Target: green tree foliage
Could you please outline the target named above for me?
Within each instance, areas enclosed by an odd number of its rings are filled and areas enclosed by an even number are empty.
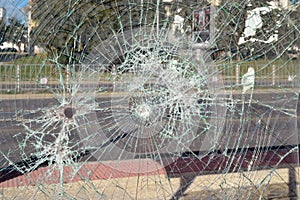
[[[283,55],[288,48],[293,45],[299,43],[299,7],[293,10],[287,9],[278,9],[274,8],[268,12],[259,12],[262,20],[262,27],[256,29],[256,35],[244,39],[249,41],[243,44],[238,44],[239,38],[244,37],[245,23],[247,18],[248,12],[254,9],[263,7],[270,8],[269,1],[264,0],[260,1],[250,1],[246,0],[240,1],[232,0],[230,1],[222,1],[222,4],[218,7],[216,21],[217,35],[215,43],[219,49],[225,49],[226,51],[233,50],[235,51],[236,55],[250,58],[256,58],[263,57],[272,59],[279,56]],[[278,36],[278,41],[267,42],[270,38]],[[254,43],[253,40],[257,40]]]
[[[283,35],[281,39],[283,44],[282,46],[285,47],[296,46],[300,48],[300,4],[296,4],[294,8],[290,11],[286,12],[286,18],[284,18],[283,22],[284,22],[282,26],[279,30],[279,34],[282,35]]]
[[[50,1],[46,0],[33,0],[31,9],[32,13],[32,19],[38,23],[32,33],[32,38],[35,43],[40,45],[45,48],[52,58],[57,62],[65,64],[79,63],[83,60],[85,56],[93,47],[116,33],[131,29],[140,27],[146,24],[150,25],[154,22],[156,6],[156,1],[144,3],[138,0],[134,1],[96,0],[89,1],[85,0],[54,0]]]
[[[24,23],[22,23],[17,19],[13,17],[8,19],[8,24],[6,25],[5,40],[6,41],[10,42],[17,45],[19,48],[20,51],[20,47],[21,43],[25,43],[27,42],[26,37],[27,28]]]
[[[171,16],[166,16],[166,11],[165,6],[168,4],[162,2],[158,5],[156,0],[149,0],[145,1],[135,0],[122,0],[118,1],[114,0],[54,0],[50,1],[46,0],[32,0],[32,17],[37,25],[32,32],[32,41],[43,47],[56,62],[67,64],[78,63],[82,61],[85,57],[94,47],[108,38],[126,30],[137,29],[146,25],[149,27],[156,28],[156,24],[157,8],[159,8],[159,20],[161,28],[169,28],[175,15],[177,14],[185,18],[184,28],[187,32],[192,31],[193,19],[193,11],[198,11],[210,4],[206,1],[191,0],[183,1],[175,1],[168,5]],[[216,27],[215,31],[216,35],[213,43],[217,49],[223,49],[226,51],[230,51],[234,50],[238,57],[244,54],[243,51],[252,53],[251,58],[261,56],[269,52],[271,54],[279,54],[285,48],[292,43],[298,43],[295,39],[299,33],[299,15],[295,10],[293,14],[286,10],[275,10],[261,15],[264,25],[262,28],[257,30],[257,37],[261,40],[266,40],[278,30],[279,40],[275,43],[249,42],[242,45],[238,44],[240,38],[243,37],[248,11],[258,7],[270,6],[267,0],[257,1],[251,1],[251,7],[248,0],[231,0],[229,1],[223,1],[217,6],[214,18]],[[278,20],[283,22],[279,26],[276,24]]]
[[[1,20],[0,23],[0,45],[2,45],[5,40],[6,30],[7,32],[7,27],[5,21]]]
[[[165,4],[163,1],[151,0],[144,1],[136,0],[122,0],[118,1],[114,0],[58,0],[32,0],[32,19],[36,22],[37,26],[32,30],[32,41],[43,47],[56,62],[67,64],[77,63],[81,62],[90,51],[97,45],[109,37],[113,37],[117,34],[129,30],[142,28],[146,26],[155,29],[157,26],[157,14],[159,14],[159,26],[162,28],[168,28],[173,19],[174,14],[179,14],[186,18],[185,25],[185,29],[189,30],[192,23],[192,11],[198,7],[203,7],[204,3],[200,3],[196,0],[180,1],[174,1],[170,6],[171,16],[166,16]],[[177,8],[181,8],[179,12]]]
[[[8,22],[7,22],[3,20],[0,23],[0,44],[3,44],[3,42],[10,42],[17,45],[19,48],[20,51],[20,47],[21,43],[24,43],[24,45],[27,41],[26,36],[27,32],[27,28],[24,23],[21,23],[17,18],[13,17],[12,17],[8,19]]]
[[[104,8],[90,1],[78,1],[72,0],[68,1],[60,0],[55,0],[51,1],[43,0],[39,1],[33,1],[32,8],[32,19],[38,24],[31,34],[32,42],[39,44],[46,49],[46,50],[53,58],[62,63],[75,63],[81,60],[82,51],[88,51],[94,41],[95,43],[96,38],[105,36],[107,31],[101,24],[101,12],[106,12]],[[104,33],[100,35],[96,33]]]
[[[238,45],[239,38],[242,36],[245,26],[245,22],[247,15],[247,7],[248,1],[243,1],[233,0],[231,1],[222,1],[222,4],[217,8],[216,19],[215,17],[216,23],[216,40],[214,42],[218,49],[223,49],[226,51],[230,51],[234,50],[237,56],[240,57],[239,51],[243,48]]]

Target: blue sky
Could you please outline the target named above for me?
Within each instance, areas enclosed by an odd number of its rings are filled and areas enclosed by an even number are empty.
[[[28,0],[0,0],[0,7],[4,7],[6,10],[6,18],[11,17],[15,17],[19,19],[20,21],[25,22],[26,22],[27,18],[26,14],[24,12],[23,8],[28,4]]]

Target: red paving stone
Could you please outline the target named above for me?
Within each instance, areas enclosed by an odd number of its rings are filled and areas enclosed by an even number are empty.
[[[140,159],[142,160],[127,160],[117,161],[95,162],[78,163],[73,166],[64,166],[62,175],[64,183],[76,182],[81,181],[91,180],[123,178],[136,176],[167,175],[171,177],[186,173],[194,172],[196,176],[204,172],[215,173],[219,173],[226,169],[233,172],[243,169],[248,170],[249,164],[252,160],[253,151],[247,151],[236,154],[229,158],[221,154],[205,156],[201,158],[197,157],[192,157],[180,158],[173,162],[166,160],[169,165],[163,166],[152,160]],[[0,187],[33,186],[43,184],[56,184],[60,182],[59,170],[57,165],[39,168],[35,171],[14,178],[0,183]],[[267,169],[271,167],[279,168],[280,167],[286,167],[292,165],[298,165],[299,163],[300,151],[292,152],[288,149],[278,149],[276,150],[269,150],[261,153],[263,156],[255,161],[253,170],[262,169]]]
[[[155,175],[166,174],[164,168],[154,161],[148,160],[130,160],[126,161],[116,161],[97,163],[98,162],[77,163],[78,166],[63,166],[63,182],[66,183],[90,180],[109,179],[130,177],[137,176]],[[0,183],[0,187],[8,187],[29,186],[33,186],[43,184],[57,184],[60,182],[60,178],[58,166],[52,165],[54,166],[42,167],[34,171]]]

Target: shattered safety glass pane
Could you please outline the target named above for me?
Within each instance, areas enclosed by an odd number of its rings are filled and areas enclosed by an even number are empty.
[[[0,0],[0,172],[1,198],[6,199],[264,199],[283,198],[298,199],[298,166],[299,160],[298,115],[300,40],[300,1],[209,0],[205,1],[195,0],[89,0]]]

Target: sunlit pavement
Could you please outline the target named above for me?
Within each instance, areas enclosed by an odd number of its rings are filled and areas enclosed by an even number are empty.
[[[63,192],[63,196],[67,198],[74,197],[77,199],[170,199],[180,185],[180,178],[169,178],[163,173],[124,177],[109,177],[93,180],[93,178],[100,174],[104,168],[99,164],[95,165],[91,164],[98,169],[96,172],[85,167],[85,173],[91,172],[90,179],[86,179],[77,177],[78,182],[67,182],[63,184],[63,191],[60,189],[59,184],[51,183],[46,184],[42,178],[40,181],[33,180],[34,173],[36,177],[46,172],[47,169],[38,170],[29,175],[25,184],[25,176],[17,178],[6,183],[2,183],[1,188],[2,197],[9,199],[55,199]],[[289,179],[288,174],[288,169],[277,169],[276,171],[268,170],[257,171],[241,173],[234,173],[207,175],[197,176],[187,190],[181,199],[221,199],[225,194],[233,199],[258,199],[262,196],[262,199],[289,199],[288,183]],[[269,178],[267,182],[263,182],[265,178]],[[101,174],[108,174],[109,170]],[[297,168],[297,174],[299,174],[299,168]],[[54,173],[51,177],[56,176]]]

